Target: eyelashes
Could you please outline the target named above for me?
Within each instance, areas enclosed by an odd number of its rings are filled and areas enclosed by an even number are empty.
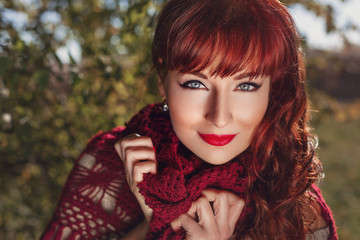
[[[245,83],[241,83],[236,87],[241,91],[248,91],[250,92],[258,90],[261,86],[261,85],[254,82],[243,82]]]
[[[201,81],[197,80],[190,80],[183,83],[178,83],[180,87],[184,88],[185,89],[199,90],[202,89],[208,89]],[[262,84],[258,84],[254,82],[244,82],[237,85],[235,90],[239,91],[248,92],[253,92],[257,90],[261,87]]]
[[[200,81],[196,80],[191,80],[187,81],[183,83],[178,83],[182,88],[189,89],[207,89],[205,85]]]

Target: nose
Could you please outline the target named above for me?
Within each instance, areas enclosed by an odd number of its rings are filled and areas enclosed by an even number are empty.
[[[233,120],[233,116],[231,110],[231,106],[229,105],[230,101],[229,102],[229,97],[224,94],[218,92],[214,92],[209,101],[206,113],[206,118],[209,123],[214,125],[218,128],[223,128]]]

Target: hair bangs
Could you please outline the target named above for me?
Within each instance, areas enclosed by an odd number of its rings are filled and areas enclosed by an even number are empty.
[[[193,14],[194,19],[191,21],[179,21],[170,29],[165,47],[166,54],[159,57],[165,61],[165,70],[177,70],[184,73],[193,72],[201,72],[206,69],[210,69],[210,74],[223,77],[233,75],[239,72],[244,72],[249,74],[250,78],[264,75],[276,78],[284,74],[293,61],[289,59],[290,52],[289,49],[289,40],[286,32],[289,25],[281,20],[268,13],[260,12],[245,12],[239,16],[232,14],[228,9],[225,16],[218,20],[219,16],[212,14],[207,15],[205,9],[202,14]],[[214,19],[208,17],[206,16],[214,16]]]

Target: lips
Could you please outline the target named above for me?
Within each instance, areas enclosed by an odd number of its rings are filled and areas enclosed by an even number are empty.
[[[236,135],[236,134],[229,135],[225,135],[207,134],[203,134],[199,133],[200,137],[206,142],[211,145],[218,146],[222,146],[226,145],[232,141]]]

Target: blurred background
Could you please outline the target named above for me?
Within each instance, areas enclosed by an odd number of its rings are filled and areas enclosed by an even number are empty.
[[[75,160],[86,144],[89,138],[101,130],[105,131],[124,123],[128,118],[146,104],[160,100],[154,76],[146,77],[151,67],[150,46],[158,13],[165,1],[159,0],[6,0],[0,2],[0,239],[38,239],[52,215],[62,188]],[[289,8],[297,23],[303,37],[302,42],[306,57],[309,91],[313,111],[312,126],[319,139],[318,155],[323,162],[326,178],[320,185],[324,195],[334,214],[341,239],[360,239],[360,84],[360,18],[356,10],[360,10],[359,0],[289,0],[284,2]]]

